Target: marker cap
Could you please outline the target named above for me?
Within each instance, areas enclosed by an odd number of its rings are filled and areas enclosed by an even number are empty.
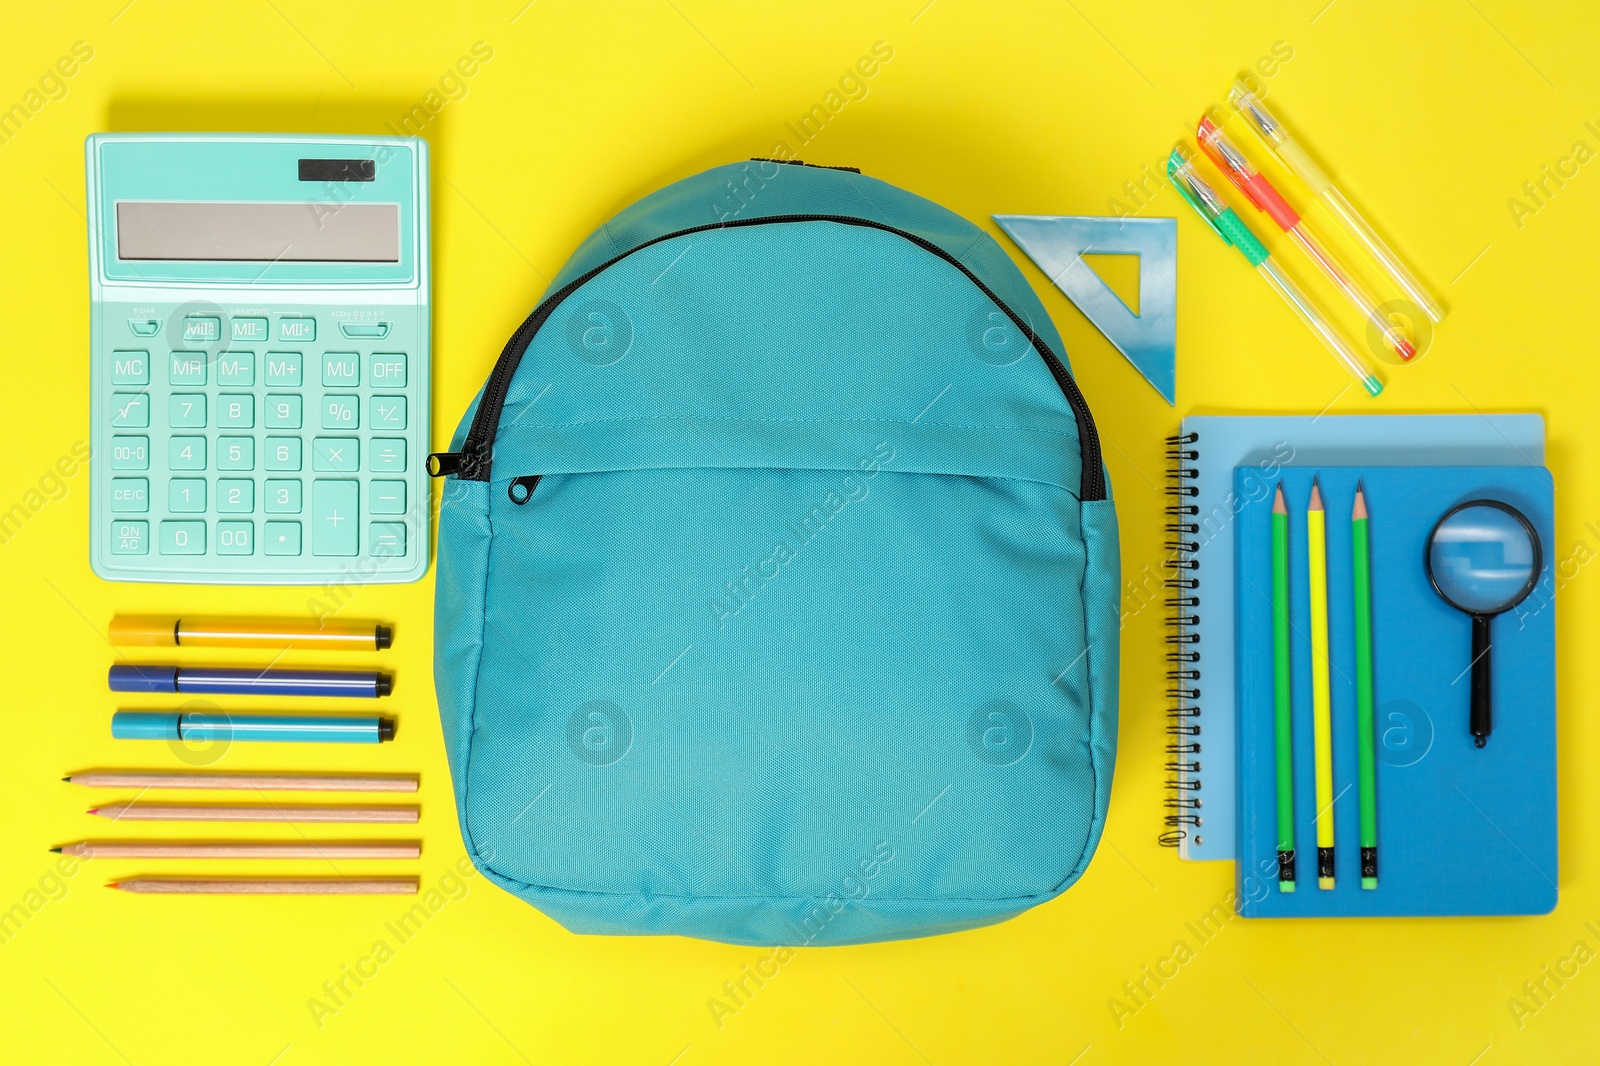
[[[117,692],[138,692],[170,694],[178,691],[178,666],[128,664],[115,664],[109,668],[108,682],[110,690]]]
[[[171,647],[177,645],[177,628],[179,621],[176,617],[140,615],[120,616],[112,618],[108,628],[108,637],[113,645],[128,647]]]
[[[132,739],[179,740],[179,714],[175,712],[145,712],[117,711],[112,716],[112,735],[114,739]]]

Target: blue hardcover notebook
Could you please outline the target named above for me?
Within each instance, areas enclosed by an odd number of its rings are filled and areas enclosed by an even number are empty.
[[[1233,599],[1234,517],[1241,505],[1233,490],[1234,467],[1249,465],[1268,475],[1280,468],[1315,464],[1383,466],[1543,466],[1545,427],[1539,414],[1458,415],[1189,416],[1183,419],[1179,435],[1168,440],[1171,468],[1168,519],[1177,596],[1167,670],[1176,682],[1192,671],[1203,673],[1203,685],[1174,684],[1169,743],[1167,814],[1163,843],[1176,845],[1183,859],[1233,859],[1237,858]],[[1224,594],[1203,595],[1200,585]],[[1197,745],[1204,758],[1192,758]]]
[[[1552,480],[1543,467],[1368,467],[1289,468],[1268,480],[1253,466],[1235,470],[1235,490],[1250,502],[1238,516],[1236,603],[1237,608],[1239,912],[1247,917],[1494,915],[1547,913],[1557,902],[1557,849],[1553,557],[1555,553]],[[1493,729],[1483,749],[1468,731],[1472,619],[1445,603],[1430,585],[1423,563],[1426,542],[1437,521],[1455,505],[1481,497],[1507,502],[1529,518],[1543,545],[1543,571],[1528,598],[1492,622]],[[1336,884],[1332,890],[1318,889],[1306,509],[1314,473],[1319,479],[1326,510]],[[1272,486],[1281,479],[1288,501],[1296,892],[1278,889],[1270,533]],[[1370,511],[1377,813],[1377,888],[1362,889],[1360,875],[1351,507],[1359,477]]]

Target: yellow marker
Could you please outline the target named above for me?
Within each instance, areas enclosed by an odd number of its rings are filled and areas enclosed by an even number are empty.
[[[371,622],[320,620],[309,616],[282,618],[119,616],[112,618],[108,634],[112,643],[120,647],[205,647],[322,650],[384,650],[392,645],[392,627]]]
[[[1331,709],[1325,513],[1318,480],[1314,477],[1307,514],[1307,529],[1312,676],[1318,888],[1334,889],[1334,828],[1331,729]]]

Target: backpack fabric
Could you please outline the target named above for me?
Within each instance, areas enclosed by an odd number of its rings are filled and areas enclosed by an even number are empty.
[[[1055,897],[1082,875],[1103,832],[1117,733],[1119,563],[1116,521],[1093,420],[1063,360],[1061,340],[1032,289],[993,239],[950,211],[883,182],[842,170],[751,160],[681,180],[623,210],[582,245],[514,336],[432,472],[445,477],[438,543],[435,680],[462,834],[483,874],[577,933],[677,934],[748,945],[836,945],[929,935],[991,924]]]

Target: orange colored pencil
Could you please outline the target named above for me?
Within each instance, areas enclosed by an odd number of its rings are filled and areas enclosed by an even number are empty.
[[[127,892],[161,894],[190,894],[329,895],[372,894],[415,894],[418,890],[417,878],[317,879],[190,879],[145,877],[108,883],[106,887]]]
[[[172,859],[415,859],[420,856],[420,841],[162,841],[82,841],[51,849],[57,853],[84,860],[103,858]]]
[[[89,809],[88,813],[116,821],[214,821],[312,823],[416,823],[419,819],[419,808],[415,806],[382,806],[242,805],[238,806],[131,803],[117,803]]]
[[[64,777],[63,781],[88,787],[117,788],[293,791],[390,792],[416,792],[419,782],[416,774],[370,774],[366,775],[295,773],[217,773],[174,771],[114,770],[87,770]]]

